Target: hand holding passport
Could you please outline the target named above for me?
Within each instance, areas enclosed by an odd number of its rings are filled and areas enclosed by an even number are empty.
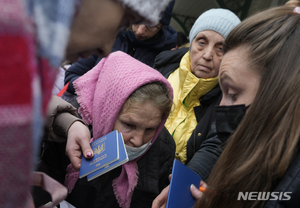
[[[81,166],[80,170],[79,177],[80,178],[87,176],[87,180],[89,181],[125,163],[129,160],[128,157],[123,139],[122,134],[117,132],[117,129],[108,134],[90,143],[92,149],[94,153],[94,157],[91,159],[86,159],[83,155],[82,158]]]

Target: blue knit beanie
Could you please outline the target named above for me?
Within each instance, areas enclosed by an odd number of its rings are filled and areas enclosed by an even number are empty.
[[[226,40],[227,35],[229,34],[231,30],[241,22],[239,18],[232,12],[230,10],[218,8],[219,9],[211,9],[201,14],[195,22],[190,31],[189,37],[190,43],[191,44],[193,40],[199,32],[206,30],[211,30],[216,32],[223,36]]]

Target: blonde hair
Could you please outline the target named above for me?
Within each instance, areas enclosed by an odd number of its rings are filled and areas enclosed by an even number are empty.
[[[170,95],[170,91],[163,83],[159,82],[151,82],[153,83],[148,83],[140,87],[131,94],[126,101],[126,105],[128,108],[135,103],[143,103],[149,101],[151,102],[161,110],[163,114],[163,119],[167,118],[170,112],[173,101]]]

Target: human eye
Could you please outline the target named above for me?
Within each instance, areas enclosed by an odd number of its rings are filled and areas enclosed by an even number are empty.
[[[198,42],[200,46],[204,46],[205,44],[205,40],[204,39],[200,39]]]
[[[147,132],[151,132],[156,130],[156,128],[147,128],[146,130]]]
[[[222,54],[223,56],[223,45],[219,44],[221,45],[217,45],[216,48],[216,53],[221,56]]]
[[[156,32],[162,27],[154,26],[153,27],[145,25],[148,31],[155,32]]]
[[[233,101],[235,101],[237,96],[236,94],[227,94],[227,95],[229,98],[230,99]]]
[[[122,122],[124,127],[127,129],[135,129],[135,125],[129,122],[124,122],[126,121]]]
[[[156,130],[156,128],[146,128],[145,131],[145,135],[150,135],[155,134]]]
[[[154,28],[155,27],[151,27],[147,25],[145,25],[146,29],[149,31],[153,32]]]
[[[236,91],[231,89],[229,89],[227,93],[227,95],[228,99],[232,102],[235,102],[237,99],[238,95]]]
[[[134,127],[134,125],[129,123],[125,123],[126,126],[129,127]]]

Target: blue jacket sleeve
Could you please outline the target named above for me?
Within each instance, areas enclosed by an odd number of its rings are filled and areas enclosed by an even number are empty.
[[[65,77],[64,82],[66,85],[69,81],[70,83],[67,90],[70,93],[75,94],[75,90],[73,84],[74,81],[87,72],[95,66],[101,59],[97,54],[94,54],[88,58],[84,59],[81,59],[81,58],[70,66],[65,73]]]

